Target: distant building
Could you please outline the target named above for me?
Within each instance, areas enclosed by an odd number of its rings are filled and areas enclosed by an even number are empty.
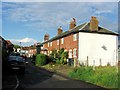
[[[30,47],[22,47],[21,49],[21,53],[26,55],[27,56],[28,56],[28,52]]]
[[[18,48],[17,47],[16,52],[20,53],[21,49],[22,48]]]
[[[37,51],[36,46],[32,47],[29,47],[28,52],[28,57],[31,57],[37,53]]]
[[[93,65],[97,66],[101,65],[104,66],[108,64],[112,65],[116,65],[116,64],[118,61],[118,51],[117,53],[118,45],[118,33],[113,32],[107,29],[100,26],[99,27],[99,22],[96,17],[92,16],[90,22],[84,23],[82,24],[77,26],[76,23],[76,21],[73,17],[73,19],[70,23],[69,28],[70,29],[64,32],[63,33],[62,27],[59,27],[57,31],[57,35],[50,39],[49,40],[49,36],[47,33],[44,37],[44,42],[39,45],[43,45],[41,52],[48,55],[53,52],[52,51],[53,49],[55,50],[59,50],[62,48],[64,48],[67,52],[68,50],[69,58],[73,58],[74,61],[76,61],[76,64],[82,64],[90,66],[94,66]]]

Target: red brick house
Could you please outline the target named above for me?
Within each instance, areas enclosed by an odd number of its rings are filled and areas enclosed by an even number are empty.
[[[118,37],[118,33],[113,32],[102,27],[98,25],[99,23],[99,22],[96,17],[93,17],[92,15],[90,22],[84,23],[77,26],[76,23],[76,21],[73,17],[73,19],[70,23],[69,28],[70,29],[64,32],[63,31],[60,25],[57,31],[57,35],[50,39],[49,38],[49,34],[46,34],[44,37],[44,42],[40,44],[44,46],[42,47],[41,48],[41,52],[45,54],[49,55],[54,49],[59,50],[62,48],[63,48],[67,51],[68,51],[69,58],[73,58],[76,61],[80,61],[78,62],[83,63],[91,66],[92,65],[97,65],[95,66],[103,65],[103,66],[108,64],[106,63],[111,63],[111,65],[115,65],[115,64],[117,61],[117,47]],[[114,54],[114,60],[113,57],[113,52]],[[109,56],[109,57],[107,56],[108,54]],[[107,50],[108,49],[110,50]]]
[[[31,57],[36,54],[37,50],[36,51],[36,47],[29,47],[28,51],[27,55],[28,53],[28,57]]]

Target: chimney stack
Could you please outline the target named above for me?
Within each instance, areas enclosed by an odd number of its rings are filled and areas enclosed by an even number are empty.
[[[70,21],[70,25],[69,29],[71,29],[75,27],[76,25],[76,19],[74,18],[73,17],[71,23]]]
[[[92,16],[90,22],[90,30],[93,31],[98,31],[98,26],[99,22],[96,17]]]
[[[44,41],[50,40],[49,39],[49,34],[45,34],[44,37]]]
[[[63,31],[61,25],[58,29],[58,31],[57,35],[63,34],[62,33]]]

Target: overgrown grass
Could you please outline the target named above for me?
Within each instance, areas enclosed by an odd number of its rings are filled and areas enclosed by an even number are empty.
[[[116,67],[112,67],[108,66],[110,67],[96,67],[95,70],[95,72],[92,67],[82,67],[76,68],[73,70],[69,72],[69,77],[70,77],[81,80],[89,82],[103,87],[108,88],[118,88],[118,75]]]

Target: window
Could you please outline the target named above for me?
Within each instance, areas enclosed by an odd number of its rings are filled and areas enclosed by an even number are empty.
[[[77,57],[77,49],[75,49],[77,48],[73,49],[73,57]]]
[[[48,48],[49,46],[49,41],[48,43]]]
[[[65,43],[64,42],[64,38],[61,39],[61,44]]]
[[[77,34],[74,34],[73,37],[73,41],[76,41],[77,39]]]
[[[50,42],[50,46],[52,46],[52,42]]]
[[[57,40],[57,45],[59,45],[59,40]]]
[[[72,58],[72,49],[70,49],[69,52],[69,58]]]
[[[44,54],[47,55],[47,51],[45,51]]]
[[[43,49],[44,45],[40,48]]]
[[[53,51],[50,51],[50,55],[52,52]]]

